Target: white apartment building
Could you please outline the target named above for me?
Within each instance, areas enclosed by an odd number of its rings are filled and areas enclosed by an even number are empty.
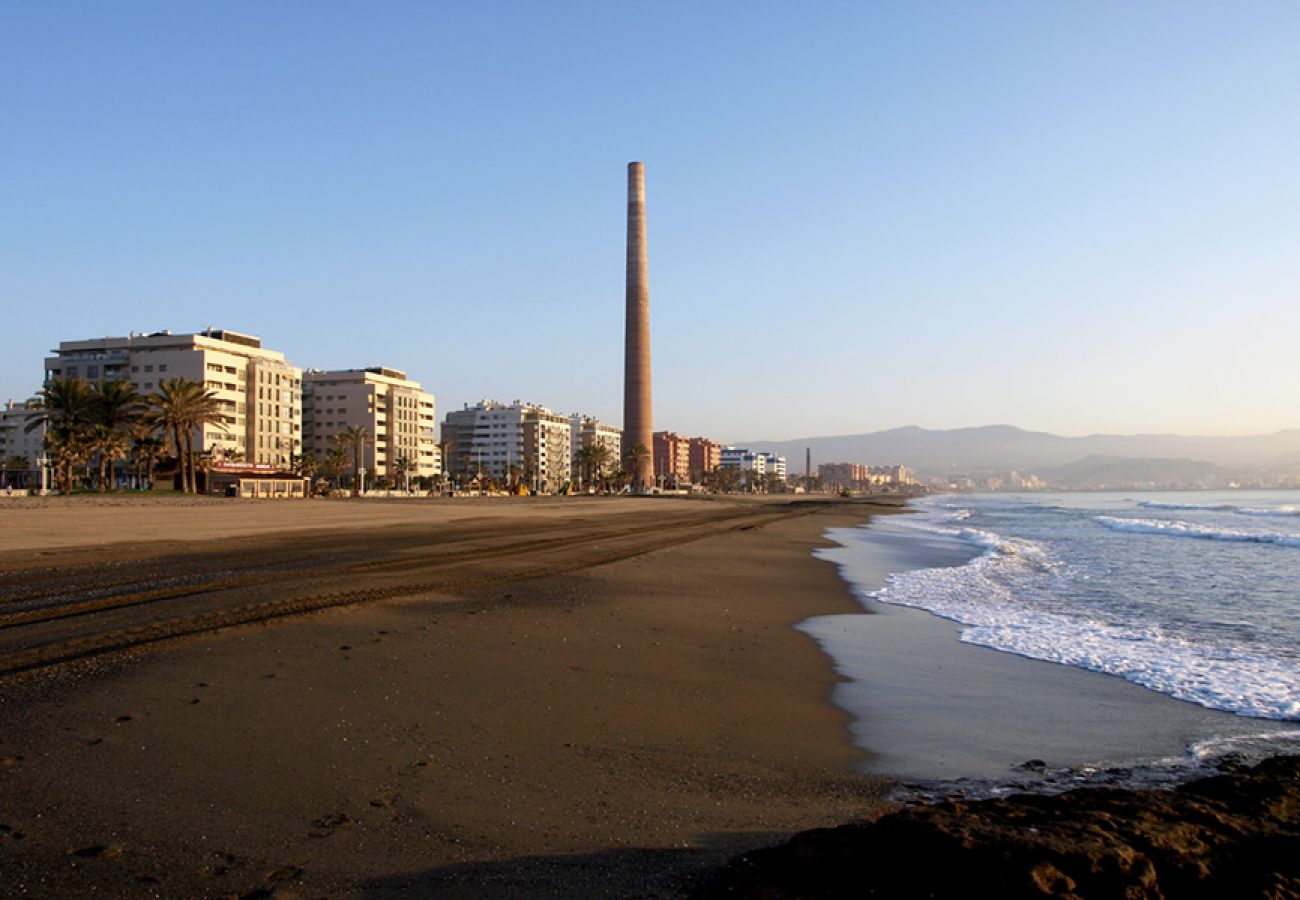
[[[302,431],[301,369],[290,364],[282,353],[263,349],[260,338],[227,330],[209,328],[199,333],[174,335],[168,331],[62,342],[44,362],[46,379],[78,375],[93,383],[102,379],[129,379],[143,396],[154,394],[163,378],[184,378],[204,384],[221,406],[224,428],[213,423],[195,432],[195,447],[220,455],[237,455],[247,462],[272,465],[287,470],[301,447]]]
[[[480,472],[498,479],[507,477],[512,467],[520,471],[525,484],[542,493],[556,492],[571,479],[571,420],[544,407],[518,401],[508,404],[483,399],[477,405],[448,413],[443,421],[442,438],[452,446],[445,466],[448,472],[458,476],[472,476]]]
[[[753,471],[760,475],[765,474],[766,470],[766,455],[757,453],[747,448],[725,447],[721,451],[721,459],[720,466],[726,468],[736,468],[746,471]]]
[[[769,452],[758,454],[766,459],[764,468],[767,473],[774,473],[782,483],[787,481],[788,468],[786,457],[773,453]]]
[[[364,450],[362,464],[370,476],[396,477],[395,463],[404,457],[413,464],[408,477],[429,477],[440,473],[435,434],[436,426],[435,398],[400,370],[382,367],[333,371],[309,370],[303,376],[303,450],[322,462],[333,445],[335,436],[350,426],[363,426],[373,438]]]
[[[622,432],[621,428],[582,414],[575,413],[570,418],[570,455],[575,475],[579,465],[579,450],[595,445],[605,446],[609,454],[608,472],[613,472],[620,468],[622,455]]]
[[[726,447],[721,450],[721,466],[749,471],[762,475],[774,472],[781,482],[787,481],[788,466],[786,458],[775,453],[755,451],[746,448]]]

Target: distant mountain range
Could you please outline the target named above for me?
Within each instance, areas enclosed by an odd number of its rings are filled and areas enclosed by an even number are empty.
[[[780,441],[753,441],[740,446],[786,455],[791,473],[803,473],[806,448],[811,448],[814,468],[820,463],[841,462],[905,465],[927,478],[962,474],[978,477],[1014,471],[1036,474],[1060,484],[1114,483],[1120,481],[1193,481],[1242,475],[1277,475],[1300,474],[1300,428],[1265,435],[1216,437],[1164,434],[1064,436],[1028,431],[1007,424],[936,431],[912,426],[871,433]]]

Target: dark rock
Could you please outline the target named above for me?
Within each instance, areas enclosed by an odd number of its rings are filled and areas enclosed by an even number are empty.
[[[738,857],[694,895],[699,898],[836,898],[841,897],[942,898],[1125,898],[1129,900],[1300,898],[1300,756],[1269,759],[1247,772],[1219,775],[1173,790],[1082,789],[1054,796],[1028,795],[909,808],[870,822],[801,833],[782,845]]]
[[[1028,771],[1042,772],[1046,770],[1047,766],[1046,761],[1039,759],[1031,759],[1021,764],[1018,768]]]

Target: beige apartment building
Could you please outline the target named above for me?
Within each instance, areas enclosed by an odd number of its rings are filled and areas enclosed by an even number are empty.
[[[383,367],[327,371],[309,370],[304,374],[304,450],[321,462],[334,445],[335,435],[352,426],[363,426],[373,438],[364,451],[362,464],[369,476],[398,477],[396,462],[404,458],[413,463],[408,477],[432,477],[440,472],[435,432],[436,428],[435,398],[400,370]]]
[[[611,474],[622,466],[622,430],[617,426],[602,422],[593,417],[574,413],[569,419],[571,440],[570,455],[575,477],[580,477],[579,466],[579,451],[592,446],[601,445],[608,451],[608,463],[605,468],[605,474]]]
[[[91,382],[118,379],[129,380],[143,396],[154,394],[163,378],[184,378],[204,384],[220,405],[223,421],[195,431],[195,446],[218,457],[238,457],[245,461],[288,469],[302,445],[302,370],[288,362],[282,353],[263,348],[260,338],[222,329],[210,328],[198,333],[173,335],[170,331],[64,342],[44,361],[45,377],[80,376]]]
[[[6,461],[12,458],[21,457],[27,460],[29,468],[35,469],[38,459],[43,455],[44,427],[36,427],[30,432],[26,430],[28,425],[40,415],[40,407],[33,401],[26,401],[19,404],[10,399],[0,411],[0,460]]]

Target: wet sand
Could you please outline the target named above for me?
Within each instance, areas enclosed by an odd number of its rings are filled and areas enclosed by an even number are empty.
[[[334,609],[263,625],[246,626],[0,680],[0,893],[34,896],[322,896],[675,896],[736,852],[770,843],[794,831],[869,816],[882,809],[887,782],[857,772],[864,755],[847,741],[848,718],[825,701],[836,679],[815,642],[790,627],[808,616],[857,608],[833,566],[810,557],[826,528],[861,523],[872,506],[847,504],[666,547],[600,566]],[[388,510],[409,530],[425,517],[530,515],[563,529],[619,518],[622,503],[653,516],[711,507],[707,502],[576,499],[533,504],[363,504],[365,529],[383,526]],[[278,509],[237,504],[201,510],[225,517],[203,533],[202,553],[232,555],[256,533],[259,546],[311,542],[311,530],[277,531]],[[114,535],[130,534],[131,516],[190,516],[190,505],[160,512],[115,506]],[[317,527],[346,528],[349,503],[311,503]],[[88,510],[40,509],[42,534],[70,534],[67,518]],[[110,539],[73,530],[64,548]],[[102,546],[85,553],[110,560],[123,550]],[[144,540],[178,534],[163,521]],[[177,545],[162,542],[133,552],[172,552]],[[7,566],[30,550],[8,544]]]

